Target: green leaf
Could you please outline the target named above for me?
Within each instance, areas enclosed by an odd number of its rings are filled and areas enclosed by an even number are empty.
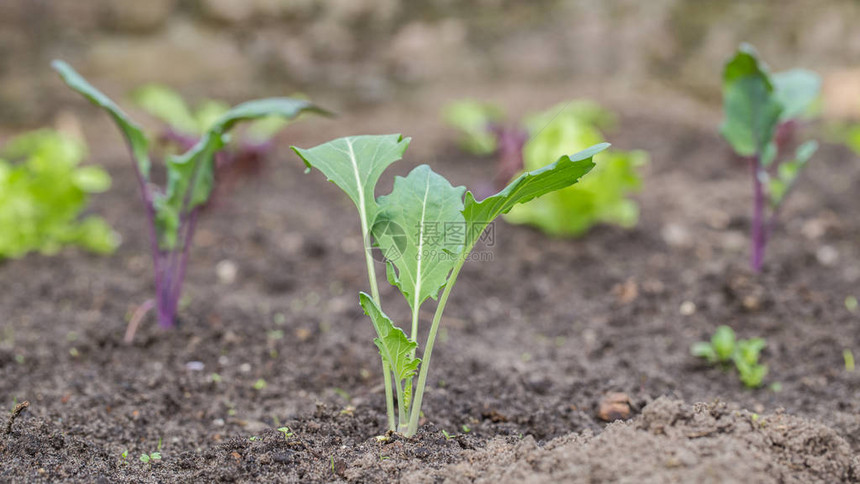
[[[808,114],[820,94],[821,86],[821,79],[817,74],[811,71],[802,69],[795,69],[777,73],[772,76],[772,81],[776,98],[783,107],[780,122],[798,118]]]
[[[523,173],[500,192],[479,202],[474,197],[470,191],[466,193],[463,213],[467,227],[466,240],[464,246],[470,250],[488,224],[501,214],[506,213],[516,204],[523,203],[551,192],[565,188],[576,183],[594,167],[593,156],[611,146],[607,143],[601,143],[569,156],[563,156],[555,162],[538,170]]]
[[[736,348],[736,339],[734,331],[729,327],[725,325],[718,327],[711,339],[711,344],[719,361],[724,362],[729,361],[734,353]]]
[[[773,137],[776,127],[784,110],[783,105],[774,94],[774,87],[767,67],[759,61],[755,50],[747,44],[742,44],[736,54],[725,66],[723,80],[724,112],[724,120],[720,128],[721,133],[740,156],[762,156]]]
[[[443,109],[443,119],[450,125],[460,130],[462,134],[460,139],[460,143],[463,149],[476,155],[487,155],[493,153],[497,148],[497,141],[489,126],[503,117],[502,109],[494,105],[473,100],[462,100],[450,104]]]
[[[800,145],[797,149],[793,160],[783,162],[778,166],[777,175],[769,180],[767,185],[771,203],[774,207],[781,203],[788,191],[794,183],[802,170],[817,150],[818,148],[818,142],[811,140]]]
[[[86,166],[75,170],[72,176],[72,182],[79,188],[85,192],[90,193],[101,193],[107,191],[111,185],[111,179],[108,173],[101,168],[96,166]]]
[[[64,61],[55,60],[52,64],[53,68],[58,72],[65,83],[71,88],[81,94],[93,104],[102,108],[111,116],[126,138],[140,174],[144,179],[148,179],[151,165],[149,156],[148,141],[142,129],[128,118],[126,114],[110,99],[90,84]]]
[[[693,344],[691,348],[691,354],[694,356],[703,358],[707,359],[711,363],[716,362],[718,359],[716,354],[711,343],[707,342],[698,342]]]
[[[156,210],[156,222],[159,234],[159,244],[166,249],[172,249],[177,242],[178,236],[177,232],[182,216],[207,202],[214,186],[215,178],[214,156],[227,143],[226,136],[227,132],[240,122],[271,116],[279,116],[291,120],[303,112],[327,113],[308,101],[285,98],[270,98],[243,103],[226,112],[206,131],[201,139],[190,149],[182,155],[167,157],[167,185],[165,194],[154,197],[154,206]]]
[[[378,336],[374,341],[384,359],[388,362],[398,381],[411,379],[419,367],[421,359],[412,357],[413,352],[417,347],[417,343],[408,338],[401,328],[395,327],[389,317],[385,315],[370,296],[362,292],[359,296],[361,305],[365,312],[371,319]]]
[[[390,135],[370,135],[339,138],[309,149],[291,147],[302,159],[308,168],[316,168],[346,193],[355,204],[358,209],[364,233],[368,233],[377,211],[377,205],[374,194],[376,185],[383,171],[391,164],[401,159],[411,140],[398,134]]]
[[[170,126],[177,131],[189,135],[199,136],[203,131],[190,111],[182,97],[175,91],[165,86],[157,84],[149,84],[134,90],[131,96],[134,103],[152,115]]]
[[[429,297],[436,298],[456,263],[464,242],[466,225],[462,212],[465,187],[453,187],[448,180],[432,171],[428,165],[420,165],[411,171],[407,177],[396,177],[392,193],[377,200],[379,210],[373,226],[372,233],[382,251],[397,269],[397,273],[388,270],[389,281],[400,289],[414,312]]]

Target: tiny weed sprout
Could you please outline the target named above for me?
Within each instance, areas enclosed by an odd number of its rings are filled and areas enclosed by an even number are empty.
[[[757,388],[761,386],[768,370],[767,366],[759,364],[760,353],[766,344],[763,338],[755,338],[744,340],[737,340],[734,332],[729,326],[719,326],[709,342],[697,342],[690,348],[693,356],[704,358],[711,364],[719,364],[724,367],[734,364],[742,383],[749,388]]]
[[[576,154],[562,156],[555,162],[538,170],[523,173],[501,191],[480,201],[463,187],[455,187],[425,164],[418,166],[405,177],[396,177],[392,193],[377,198],[374,190],[385,168],[402,158],[410,140],[396,135],[356,136],[337,139],[309,149],[293,148],[310,169],[316,168],[347,194],[358,210],[371,295],[360,293],[359,302],[376,330],[375,343],[381,354],[389,429],[411,437],[417,431],[433,348],[447,301],[461,269],[481,236],[493,221],[516,205],[575,184],[594,167],[593,157],[608,147],[606,143],[598,144]],[[412,311],[408,334],[383,313],[372,251],[375,246],[385,256],[387,281],[398,288]],[[438,301],[420,359],[418,353],[419,314],[421,306],[430,298]]]
[[[855,369],[855,361],[853,353],[850,349],[843,349],[843,356],[845,368],[847,372],[853,372]]]
[[[162,459],[160,452],[153,452],[149,454],[142,454],[139,458],[140,461],[145,464],[149,464],[153,461],[158,461]]]
[[[197,141],[182,154],[166,156],[166,187],[163,191],[155,187],[150,180],[151,159],[149,149],[150,143],[143,131],[111,100],[91,85],[67,64],[57,60],[52,65],[67,85],[95,105],[105,110],[115,122],[125,137],[133,159],[133,164],[150,226],[150,240],[155,276],[156,297],[153,302],[145,303],[132,318],[126,340],[133,336],[133,329],[146,311],[155,304],[159,324],[163,329],[174,326],[191,244],[199,212],[209,199],[216,182],[214,157],[228,142],[228,133],[237,123],[275,116],[291,120],[303,112],[325,113],[308,101],[286,98],[273,98],[251,101],[238,105],[217,117]]]
[[[96,216],[80,217],[88,202],[90,194],[105,192],[110,187],[111,177],[97,165],[79,166],[88,151],[83,142],[57,131],[39,130],[13,138],[0,149],[0,259],[20,257],[34,250],[47,255],[56,254],[63,246],[72,245],[81,247],[97,253],[112,253],[119,243],[119,237],[104,220]]]
[[[290,427],[280,427],[276,430],[284,435],[284,439],[287,440],[294,435],[294,434]]]
[[[738,155],[750,159],[754,197],[751,227],[751,268],[757,272],[762,268],[765,250],[782,205],[794,185],[801,171],[818,148],[817,142],[811,140],[798,145],[794,138],[803,118],[808,116],[819,96],[821,81],[815,73],[800,69],[771,74],[765,64],[760,61],[754,48],[743,43],[730,61],[726,64],[723,75],[723,96],[724,118],[719,131]]]
[[[493,105],[467,100],[448,105],[443,114],[445,120],[461,132],[461,145],[465,150],[478,155],[495,154],[498,161],[494,183],[496,189],[502,188],[521,172],[538,169],[547,161],[605,141],[603,132],[615,125],[615,115],[592,102],[581,100],[560,104],[543,112],[528,116],[517,126],[504,125],[501,109]],[[582,182],[529,203],[514,207],[504,218],[511,223],[532,225],[550,235],[575,236],[584,234],[593,226],[600,223],[608,223],[630,228],[638,222],[638,205],[627,197],[641,187],[640,168],[648,162],[648,155],[643,151],[624,151],[611,149],[595,156],[596,168]]]

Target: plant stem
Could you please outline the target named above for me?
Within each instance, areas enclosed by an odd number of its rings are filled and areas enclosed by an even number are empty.
[[[463,255],[449,277],[442,295],[437,306],[422,357],[421,365],[418,382],[412,403],[412,405],[408,427],[405,436],[410,437],[414,435],[417,431],[423,397],[434,344],[444,309],[459,272],[463,266],[466,259],[465,255],[471,251],[471,246],[468,249],[463,251]]]
[[[751,267],[756,272],[760,272],[762,267],[766,242],[766,236],[764,216],[765,203],[764,194],[764,189],[761,177],[762,168],[759,156],[754,156],[751,161],[751,166],[753,178],[754,202],[753,213],[751,227]]]
[[[361,216],[361,226],[367,270],[371,291],[371,296],[378,306],[381,307],[381,299],[378,286],[370,244],[370,238],[368,225],[365,218]],[[388,424],[389,424],[389,430],[396,431],[397,429],[395,418],[394,399],[391,382],[392,375],[389,365],[385,360],[385,358],[380,355],[382,363]]]
[[[382,362],[384,381],[386,400],[388,424],[389,430],[396,431],[397,427],[395,419],[394,404],[393,400],[391,380],[389,364],[382,357]]]

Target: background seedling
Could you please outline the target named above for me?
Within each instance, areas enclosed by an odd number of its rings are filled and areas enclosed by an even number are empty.
[[[615,124],[615,116],[592,101],[572,101],[560,104],[543,112],[531,115],[515,126],[505,124],[501,108],[487,103],[467,100],[453,103],[444,110],[444,119],[461,132],[461,148],[478,155],[496,155],[497,169],[493,184],[499,190],[524,170],[540,169],[548,160],[557,159],[567,153],[573,153],[604,141],[604,132]],[[596,168],[579,183],[514,208],[504,217],[511,223],[532,225],[551,235],[582,235],[596,224],[607,223],[627,227],[633,227],[638,221],[638,205],[628,196],[641,187],[640,168],[648,162],[648,155],[643,151],[625,151],[610,149],[595,156]],[[489,195],[496,191],[492,189],[478,195]]]
[[[724,120],[719,130],[738,155],[749,159],[752,173],[754,197],[751,227],[751,268],[757,272],[762,268],[766,244],[771,235],[781,207],[803,168],[818,148],[817,142],[809,141],[795,147],[795,136],[802,119],[807,116],[818,98],[821,84],[819,77],[811,71],[798,69],[772,74],[764,63],[760,61],[754,47],[743,43],[730,61],[726,64],[723,75]]]
[[[754,338],[746,340],[737,340],[734,332],[729,326],[719,326],[709,342],[697,342],[691,348],[691,355],[704,358],[711,364],[719,364],[727,368],[732,363],[737,370],[739,378],[744,385],[750,388],[757,388],[761,386],[768,371],[767,366],[759,364],[760,353],[767,343],[761,338]]]
[[[346,193],[355,204],[359,214],[371,295],[360,293],[359,302],[375,328],[377,337],[374,341],[382,358],[389,428],[410,437],[416,433],[434,344],[448,298],[460,271],[482,233],[499,216],[508,212],[516,205],[575,184],[594,167],[592,158],[610,145],[604,143],[570,156],[565,155],[550,165],[521,175],[501,191],[481,201],[463,187],[456,187],[425,165],[418,166],[405,177],[396,177],[391,194],[375,198],[375,187],[384,170],[402,157],[410,141],[398,135],[358,136],[337,139],[310,149],[293,148],[310,168],[316,168]],[[411,329],[409,336],[383,312],[372,254],[372,247],[378,247],[386,258],[387,281],[399,289],[411,310]],[[421,357],[417,357],[420,307],[430,298],[439,299]],[[417,372],[418,380],[413,392],[413,382]]]
[[[131,340],[137,323],[150,307],[156,306],[158,323],[163,329],[174,326],[188,258],[199,211],[208,202],[216,182],[214,156],[227,144],[229,131],[239,123],[275,116],[291,120],[303,112],[324,113],[308,101],[288,98],[274,98],[252,101],[236,106],[214,120],[196,143],[181,155],[167,155],[166,160],[167,180],[165,190],[156,189],[150,179],[151,162],[149,149],[150,143],[143,131],[110,99],[92,86],[66,63],[57,60],[52,65],[67,85],[110,115],[125,137],[131,152],[143,202],[146,208],[155,276],[156,296],[153,302],[145,303],[129,324],[126,340]]]

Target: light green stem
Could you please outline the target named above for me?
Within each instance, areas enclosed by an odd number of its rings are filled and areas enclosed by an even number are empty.
[[[429,369],[433,347],[441,320],[442,314],[445,308],[448,298],[466,258],[462,257],[452,271],[436,309],[424,351],[422,355],[422,359],[418,382],[412,403],[412,405],[409,423],[405,436],[410,437],[414,435],[417,431],[421,410],[422,401]],[[463,252],[468,254],[468,250]]]
[[[381,307],[381,299],[378,286],[374,264],[371,253],[371,247],[369,247],[369,238],[368,229],[366,221],[362,219],[361,224],[363,241],[365,241],[364,247],[366,263],[372,298],[376,302],[377,306]],[[392,372],[384,357],[381,356],[384,381],[385,395],[389,430],[397,431],[395,417],[394,401],[391,383]]]
[[[419,312],[420,308],[415,308],[412,313],[412,327],[410,337],[411,340],[417,343],[418,331]],[[415,358],[417,350],[417,345],[416,348],[412,350],[411,355],[412,358]]]
[[[388,426],[389,430],[396,431],[397,429],[395,418],[394,404],[392,392],[391,377],[391,372],[388,364],[383,357],[382,362],[384,381],[388,422]]]

